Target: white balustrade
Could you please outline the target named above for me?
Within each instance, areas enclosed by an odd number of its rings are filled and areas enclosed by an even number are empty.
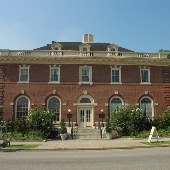
[[[167,55],[163,53],[145,53],[127,52],[120,51],[116,52],[100,51],[89,51],[85,52],[81,51],[61,50],[60,51],[52,50],[0,50],[0,56],[24,56],[41,57],[79,57],[101,57],[118,58],[167,58]]]

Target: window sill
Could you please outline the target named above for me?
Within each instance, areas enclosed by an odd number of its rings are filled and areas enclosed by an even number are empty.
[[[78,82],[79,85],[85,84],[86,85],[93,85],[93,82]]]
[[[60,82],[56,82],[50,81],[52,82],[48,82],[48,84],[60,84]]]
[[[144,85],[150,85],[151,83],[150,82],[146,83],[142,82],[139,84]]]
[[[28,84],[30,82],[26,81],[20,81],[16,83],[20,84]]]
[[[112,82],[109,84],[123,84],[120,82]]]

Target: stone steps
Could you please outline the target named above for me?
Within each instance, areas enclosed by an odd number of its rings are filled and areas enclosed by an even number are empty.
[[[88,127],[86,128],[78,128],[78,133],[77,138],[81,140],[92,140],[101,139],[100,130],[98,129],[93,129]]]

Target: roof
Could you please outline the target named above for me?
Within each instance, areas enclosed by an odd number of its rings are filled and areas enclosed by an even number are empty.
[[[48,44],[42,47],[40,47],[33,50],[52,50],[51,45],[54,43],[58,43],[62,45],[62,50],[74,50],[78,51],[79,50],[79,46],[84,43],[80,42],[57,42],[54,41],[50,44]],[[89,44],[91,46],[90,50],[93,51],[107,51],[107,47],[110,45],[113,45],[109,43],[86,43]],[[127,52],[135,52],[133,51],[122,47],[118,47],[118,51]]]

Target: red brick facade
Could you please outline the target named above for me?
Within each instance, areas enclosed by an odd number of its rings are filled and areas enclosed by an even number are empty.
[[[170,84],[169,71],[167,66],[149,66],[150,72],[150,80],[151,84],[140,84],[140,65],[125,65],[121,64],[121,80],[122,84],[111,84],[111,70],[110,66],[114,66],[114,65],[91,64],[87,64],[88,66],[92,66],[92,85],[88,84],[83,84],[79,85],[79,68],[80,64],[61,64],[60,69],[60,84],[50,84],[49,79],[50,69],[49,64],[30,64],[29,79],[29,83],[19,83],[19,64],[6,64],[0,66],[0,101],[3,106],[4,114],[4,120],[8,120],[14,117],[15,111],[15,101],[18,96],[23,95],[27,96],[30,101],[30,108],[37,106],[45,106],[48,98],[53,95],[59,97],[61,101],[61,117],[66,118],[67,110],[71,109],[73,116],[73,121],[76,122],[77,120],[77,102],[79,97],[86,93],[94,99],[95,106],[93,107],[94,111],[94,123],[99,121],[98,115],[103,108],[105,114],[109,114],[110,110],[109,105],[110,99],[114,96],[120,96],[123,100],[125,105],[129,104],[132,105],[139,106],[140,101],[141,97],[145,96],[149,96],[153,101],[153,106],[154,116],[161,114],[166,108],[166,106],[170,105]]]

